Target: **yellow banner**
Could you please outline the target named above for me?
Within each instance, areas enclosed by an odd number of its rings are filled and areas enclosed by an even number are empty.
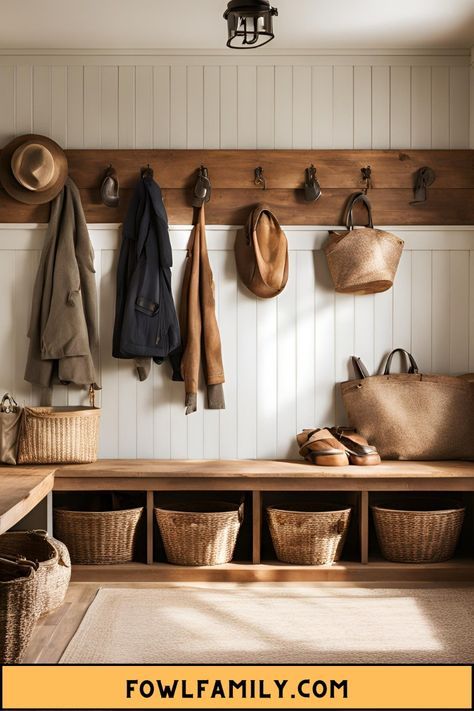
[[[2,709],[168,709],[218,709],[225,708],[248,709],[454,709],[472,709],[471,667],[461,666],[227,666],[35,666],[3,667]]]

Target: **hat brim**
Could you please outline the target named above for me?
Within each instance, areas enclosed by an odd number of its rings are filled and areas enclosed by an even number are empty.
[[[23,203],[30,204],[44,204],[55,198],[63,188],[68,175],[68,165],[67,158],[62,148],[50,138],[35,134],[27,134],[15,138],[2,149],[0,155],[0,182],[5,191],[13,198]],[[53,184],[44,191],[31,191],[21,185],[14,176],[11,169],[11,160],[16,148],[28,142],[33,142],[42,144],[50,151],[53,157],[57,171],[57,177]]]

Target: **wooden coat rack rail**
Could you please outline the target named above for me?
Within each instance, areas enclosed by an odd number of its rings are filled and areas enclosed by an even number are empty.
[[[211,201],[206,207],[207,224],[243,224],[252,205],[262,201],[272,208],[282,224],[317,225],[339,225],[342,221],[344,206],[350,193],[365,188],[360,169],[370,164],[372,180],[369,197],[373,207],[375,223],[380,225],[413,224],[474,224],[474,150],[170,150],[87,150],[66,150],[70,175],[80,189],[86,216],[89,223],[115,223],[123,220],[132,191],[142,168],[148,164],[153,168],[155,178],[162,189],[170,224],[190,224],[193,216],[192,191],[200,165],[207,167],[212,187]],[[48,222],[50,205],[26,205],[15,201],[0,190],[0,223]],[[104,206],[100,199],[100,184],[110,163],[115,168],[120,182],[120,204],[114,208]],[[425,165],[433,169],[436,181],[428,189],[426,202],[411,205],[416,172]],[[306,168],[315,165],[322,192],[321,198],[314,203],[305,202],[303,188]],[[262,167],[267,189],[254,185],[256,167]]]

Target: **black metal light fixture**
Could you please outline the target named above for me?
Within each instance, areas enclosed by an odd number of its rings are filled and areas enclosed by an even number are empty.
[[[227,46],[231,48],[244,49],[250,49],[265,45],[274,38],[273,27],[273,17],[278,15],[278,9],[271,6],[269,0],[230,0],[224,15],[228,25],[228,37]]]

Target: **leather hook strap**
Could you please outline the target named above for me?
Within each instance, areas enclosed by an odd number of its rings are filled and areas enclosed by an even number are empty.
[[[368,215],[368,223],[365,227],[373,228],[372,210],[370,202],[366,195],[361,192],[359,192],[352,195],[349,199],[346,209],[346,218],[345,223],[348,230],[354,230],[353,213],[353,209],[356,204],[361,203],[366,207]]]
[[[435,180],[435,172],[430,168],[425,166],[418,170],[415,177],[414,192],[414,200],[409,203],[412,205],[425,202],[427,198],[427,189]]]
[[[389,355],[387,359],[384,371],[384,375],[389,375],[392,361],[394,355],[398,352],[406,355],[410,363],[410,366],[407,372],[410,374],[419,374],[418,366],[412,354],[408,352],[402,348],[395,348]]]

